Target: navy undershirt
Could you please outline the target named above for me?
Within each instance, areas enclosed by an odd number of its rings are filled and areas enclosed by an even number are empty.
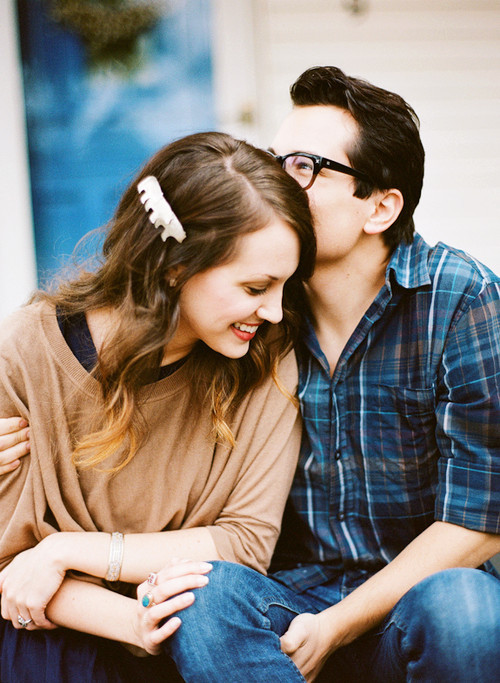
[[[97,362],[97,353],[87,322],[86,317],[84,313],[79,313],[67,315],[58,307],[56,311],[58,324],[62,334],[66,342],[74,355],[87,372],[91,373]],[[187,360],[183,358],[173,363],[162,366],[147,373],[144,384],[162,379],[174,373]]]

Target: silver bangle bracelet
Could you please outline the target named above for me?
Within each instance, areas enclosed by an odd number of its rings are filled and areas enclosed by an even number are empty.
[[[105,577],[107,581],[116,581],[119,579],[122,565],[124,544],[123,541],[123,534],[120,532],[113,532],[111,535],[108,564],[108,569]]]

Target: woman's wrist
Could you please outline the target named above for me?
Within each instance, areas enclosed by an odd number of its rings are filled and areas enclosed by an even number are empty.
[[[65,572],[70,568],[70,564],[68,554],[68,536],[71,535],[67,532],[56,532],[44,538],[39,545],[48,555],[49,561],[53,563],[57,568],[59,570]]]
[[[122,533],[116,531],[111,534],[110,539],[108,566],[105,578],[107,581],[114,582],[119,580],[123,561],[124,547],[124,538]]]
[[[41,542],[45,547],[50,559],[60,571],[74,570],[101,578],[105,578],[108,566],[110,539],[110,534],[102,532],[85,532],[57,532],[48,536]]]

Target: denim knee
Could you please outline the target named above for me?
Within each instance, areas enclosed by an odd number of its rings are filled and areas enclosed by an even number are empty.
[[[474,569],[457,568],[442,571],[432,575],[415,586],[408,594],[415,615],[420,615],[421,624],[426,630],[433,629],[438,633],[447,633],[454,640],[458,637],[464,639],[466,643],[476,639],[478,635],[483,639],[492,630],[500,628],[499,612],[500,602],[500,580],[482,571]]]
[[[198,624],[205,632],[207,624],[213,619],[220,620],[220,612],[238,611],[244,607],[252,597],[252,586],[257,582],[268,580],[253,570],[241,565],[229,562],[213,561],[213,568],[207,576],[209,580],[207,585],[193,591],[196,600],[190,607],[178,614],[183,624],[196,629]]]
[[[179,633],[181,638],[189,632],[192,636],[198,632],[203,636],[205,641],[213,635],[220,641],[224,636],[222,625],[229,627],[251,622],[258,627],[268,627],[266,615],[273,596],[287,590],[267,577],[245,566],[228,562],[214,561],[212,570],[208,575],[209,581],[206,587],[194,590],[195,602],[189,607],[178,614],[182,623]],[[213,621],[214,629],[209,628]]]
[[[178,630],[166,643],[167,650],[174,660],[184,680],[199,683],[212,683],[217,680],[245,681],[243,682],[270,680],[290,683],[304,680],[292,661],[281,651],[279,637],[296,613],[287,604],[287,589],[255,571],[240,565],[224,562],[214,562],[207,586],[195,590],[195,602],[179,614],[181,624]],[[275,615],[271,616],[269,606],[280,606]]]
[[[419,583],[404,596],[395,608],[389,621],[389,626],[396,625],[402,635],[400,641],[407,660],[407,680],[446,681],[466,681],[479,680],[483,682],[497,680],[497,672],[492,672],[491,663],[498,654],[498,645],[500,641],[500,580],[478,569],[461,569],[457,568],[438,572]]]

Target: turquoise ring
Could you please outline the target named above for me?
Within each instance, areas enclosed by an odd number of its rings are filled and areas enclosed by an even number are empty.
[[[147,592],[142,598],[141,602],[143,607],[147,608],[155,604],[153,600],[153,596],[151,592]]]

